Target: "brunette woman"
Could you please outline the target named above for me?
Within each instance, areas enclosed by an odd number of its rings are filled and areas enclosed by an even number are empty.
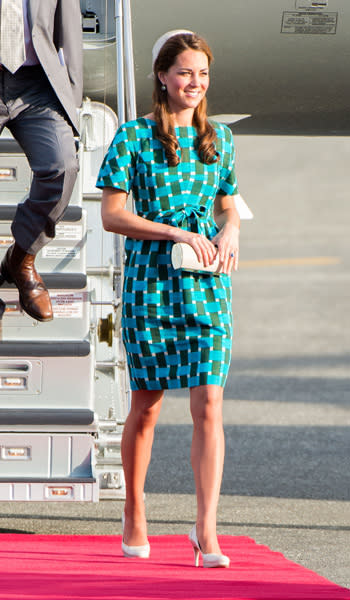
[[[230,363],[232,334],[231,293],[231,271],[238,268],[239,218],[233,197],[238,191],[234,168],[234,148],[231,131],[224,125],[207,120],[206,97],[212,53],[204,39],[192,32],[177,30],[165,34],[157,41],[153,50],[154,91],[153,113],[121,125],[100,169],[97,186],[103,188],[102,215],[105,230],[126,235],[126,257],[122,325],[132,390],[132,405],[123,432],[122,455],[126,484],[126,500],[123,518],[123,551],[125,556],[149,557],[144,500],[144,485],[151,454],[154,431],[165,389],[190,388],[190,412],[194,423],[191,457],[197,497],[197,518],[189,537],[194,550],[196,566],[201,553],[204,567],[228,567],[230,558],[221,554],[216,532],[216,518],[224,460],[224,435],[222,421],[223,391]],[[171,249],[174,242],[189,243],[205,266],[212,264],[218,252],[222,273],[200,273],[174,269],[171,264]],[[124,208],[130,191],[134,196],[136,215]]]

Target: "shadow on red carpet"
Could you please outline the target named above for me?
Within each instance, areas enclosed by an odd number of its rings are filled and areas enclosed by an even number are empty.
[[[154,536],[150,538],[151,556],[149,560],[123,558],[120,548],[121,536],[53,536],[10,534],[2,534],[0,538],[0,600],[59,600],[63,599],[130,600],[137,599],[148,600],[189,599],[235,600],[350,600],[350,591],[331,582],[311,571],[286,559],[282,554],[271,551],[268,547],[256,544],[252,539],[246,537],[220,536],[222,551],[231,558],[230,569],[206,569],[194,567],[192,550],[186,536]]]

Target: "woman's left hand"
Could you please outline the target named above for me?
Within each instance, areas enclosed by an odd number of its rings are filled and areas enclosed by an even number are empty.
[[[239,254],[239,228],[235,225],[231,223],[226,223],[211,241],[217,247],[221,268],[221,272],[228,274],[230,274],[232,270],[236,271],[238,270]]]

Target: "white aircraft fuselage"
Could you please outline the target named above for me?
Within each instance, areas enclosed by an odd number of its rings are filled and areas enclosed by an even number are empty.
[[[167,30],[182,28],[193,30],[204,36],[211,46],[215,58],[211,71],[211,81],[208,96],[210,114],[252,115],[239,121],[234,127],[236,131],[254,133],[290,133],[347,135],[350,130],[349,104],[350,88],[349,68],[350,56],[348,37],[350,18],[350,0],[217,0],[217,2],[201,0],[179,0],[172,2],[165,0],[131,0],[137,107],[139,116],[150,111],[152,83],[148,76],[151,70],[151,51],[155,40]],[[81,0],[82,10],[93,7],[99,18],[101,31],[113,36],[115,0],[107,0],[108,15],[106,15],[106,0]],[[96,87],[85,91],[101,101],[103,90],[96,90],[97,73],[95,57],[95,68],[86,60],[86,87]],[[113,104],[114,67],[110,48],[109,60],[110,76],[104,72],[104,82],[108,84],[109,103]]]

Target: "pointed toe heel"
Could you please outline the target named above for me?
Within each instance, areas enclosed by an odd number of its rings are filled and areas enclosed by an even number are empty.
[[[130,546],[124,543],[123,539],[121,546],[124,557],[131,558],[137,558],[148,559],[150,555],[150,545],[147,541],[147,544],[139,546]],[[122,515],[122,530],[124,535],[125,517],[124,512]]]
[[[228,556],[222,554],[208,553],[206,554],[202,552],[197,536],[196,529],[196,525],[194,525],[189,535],[189,539],[194,551],[195,566],[198,567],[199,565],[199,555],[202,554],[203,568],[227,568],[230,564],[230,560]]]
[[[138,546],[129,546],[122,542],[122,552],[125,558],[137,558],[148,559],[150,555],[150,546],[148,542],[146,545]]]

